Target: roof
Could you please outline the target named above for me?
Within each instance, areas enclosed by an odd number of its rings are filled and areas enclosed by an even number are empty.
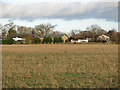
[[[13,40],[18,41],[24,40],[22,38],[16,37],[17,38],[13,38]]]
[[[69,38],[76,40],[81,39],[91,38],[88,36],[83,36],[79,34],[75,34],[77,35],[73,35]]]
[[[49,37],[49,36],[54,38],[57,37],[61,37],[65,35],[68,36],[65,34],[56,34],[58,35],[54,34],[50,34],[52,35],[43,35],[39,38]]]
[[[103,34],[98,37],[104,37],[109,38],[109,36]]]

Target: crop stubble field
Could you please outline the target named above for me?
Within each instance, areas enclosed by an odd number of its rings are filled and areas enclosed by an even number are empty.
[[[65,88],[91,88],[98,87],[102,88],[109,87],[113,88],[118,87],[118,45],[94,44],[42,44],[38,45],[2,45],[2,87],[5,88],[15,88],[19,87],[32,88]]]

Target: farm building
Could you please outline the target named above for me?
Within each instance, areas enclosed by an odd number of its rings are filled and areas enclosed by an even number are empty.
[[[92,39],[88,37],[83,37],[79,34],[75,34],[77,35],[72,35],[70,38],[71,43],[78,43],[85,42],[87,43]]]
[[[78,40],[71,39],[71,43],[76,43],[87,42],[88,44],[88,40],[86,39],[80,40],[82,39],[76,39]]]
[[[40,37],[41,41],[43,41],[44,37],[50,37],[48,36],[52,37],[53,40],[55,37],[61,37],[63,41],[64,44],[67,39],[68,41],[68,36],[65,34],[56,34],[58,35],[55,34],[53,35],[44,35]]]
[[[25,39],[23,38],[16,37],[12,39],[17,43],[24,43],[25,41]]]
[[[97,39],[97,41],[102,42],[106,42],[110,41],[110,37],[107,36],[103,34],[104,35],[100,35]]]

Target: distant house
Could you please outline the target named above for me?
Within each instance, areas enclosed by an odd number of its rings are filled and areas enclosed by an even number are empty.
[[[83,37],[79,34],[75,34],[77,35],[72,35],[70,38],[71,43],[80,43],[84,42],[88,43],[90,39],[91,38],[85,37]]]
[[[17,43],[24,43],[25,41],[25,39],[23,38],[16,37],[12,39]]]
[[[65,42],[68,38],[69,37],[65,34],[53,34],[51,35],[44,35],[40,37],[41,41],[43,41],[44,37],[50,37],[48,36],[52,37],[52,39],[53,41],[55,37],[61,37],[63,41],[64,44]]]
[[[97,41],[102,42],[106,42],[110,41],[110,37],[103,34],[101,35],[97,38]]]
[[[0,37],[0,40],[2,40],[2,37]]]
[[[72,39],[71,39],[71,43],[76,43],[87,42],[88,44],[88,40],[86,39],[81,39],[83,40],[79,39],[76,40]]]

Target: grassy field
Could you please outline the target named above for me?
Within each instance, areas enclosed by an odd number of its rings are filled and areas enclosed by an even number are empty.
[[[32,88],[93,88],[98,87],[102,88],[109,87],[113,88],[118,87],[118,45],[112,45],[100,44],[96,45],[92,44],[88,45],[89,44],[79,44],[73,45],[75,44],[68,45],[70,44],[55,45],[53,44],[49,45],[43,44],[41,45],[3,45],[2,48],[2,81],[3,79],[2,86],[4,88],[15,88],[19,87]]]

